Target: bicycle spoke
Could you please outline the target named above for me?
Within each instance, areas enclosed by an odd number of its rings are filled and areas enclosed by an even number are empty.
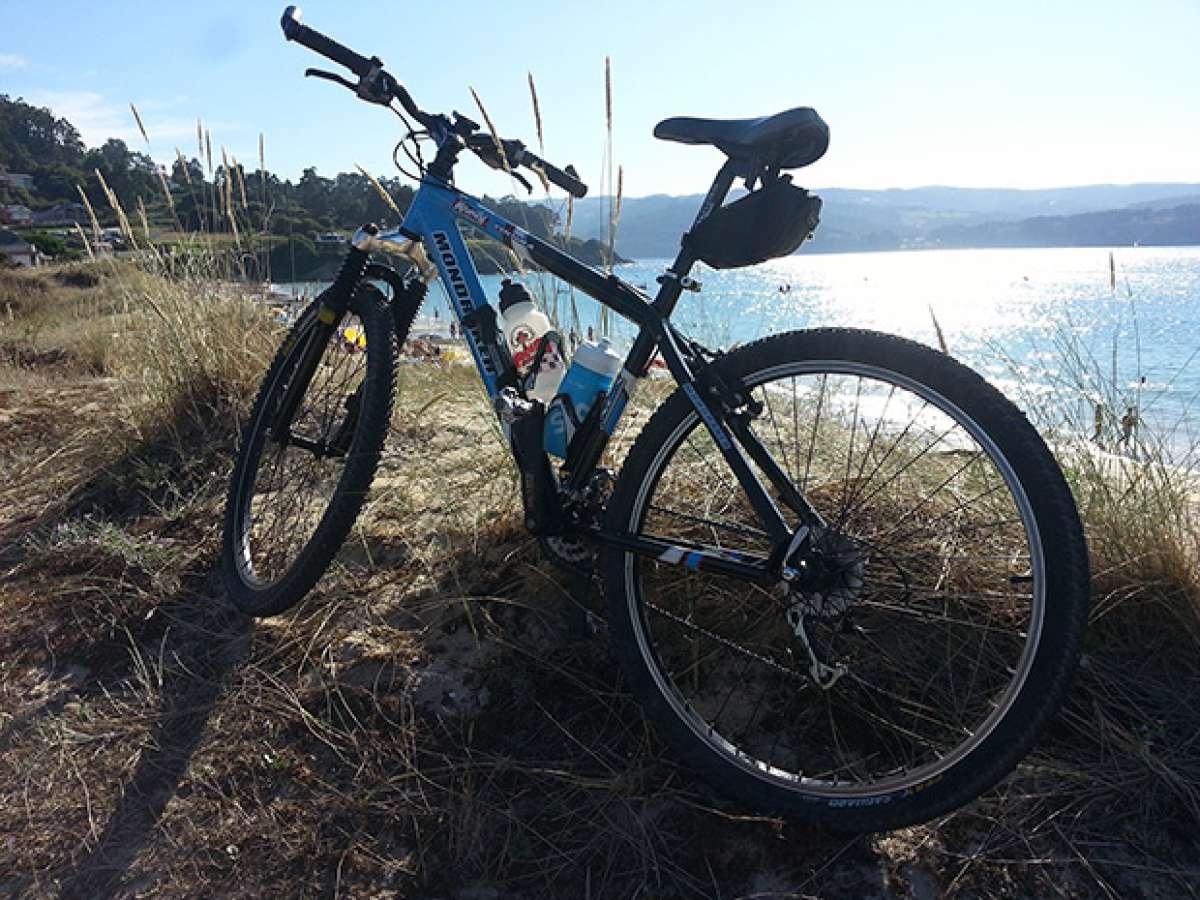
[[[352,457],[350,453],[339,455],[300,447],[288,438],[280,445],[265,436],[255,475],[246,528],[250,566],[256,578],[268,584],[288,571],[318,525],[338,483],[340,474]],[[336,333],[328,341],[289,428],[289,435],[321,448],[327,448],[348,412],[347,403],[365,376],[366,353],[348,349]],[[362,327],[359,320],[349,315],[342,327]],[[294,376],[294,370],[281,377]],[[300,362],[297,354],[292,364]]]
[[[990,716],[1021,658],[1037,596],[1030,574],[1033,561],[1023,520],[1004,479],[985,450],[955,418],[903,385],[859,373],[789,372],[776,383],[751,385],[763,405],[757,437],[828,524],[831,551],[858,560],[864,574],[831,590],[849,590],[846,617],[810,618],[806,633],[818,660],[847,666],[847,677],[827,691],[813,688],[807,651],[784,615],[792,599],[719,576],[640,562],[648,639],[657,649],[675,691],[714,739],[731,743],[746,757],[803,778],[849,785],[908,778],[908,773],[936,764]],[[697,423],[680,435],[646,504],[641,533],[684,546],[742,541],[767,550],[771,545],[726,469],[703,439],[707,433]]]

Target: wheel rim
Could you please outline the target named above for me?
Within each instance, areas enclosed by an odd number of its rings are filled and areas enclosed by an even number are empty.
[[[240,578],[254,590],[267,590],[280,582],[290,572],[318,529],[338,488],[344,470],[356,451],[358,428],[342,432],[341,443],[349,442],[348,452],[340,456],[323,455],[291,441],[281,445],[266,434],[299,364],[302,350],[313,331],[316,319],[309,319],[307,328],[297,332],[292,353],[276,375],[265,403],[248,433],[252,442],[238,489],[237,562]],[[368,355],[364,324],[356,314],[348,313],[327,343],[316,370],[293,419],[291,434],[306,442],[332,444],[347,420],[347,402],[366,381]]]
[[[1008,460],[977,422],[949,399],[895,371],[861,363],[824,360],[781,365],[756,372],[744,381],[765,408],[753,430],[832,526],[866,548],[865,582],[846,615],[806,622],[822,661],[848,664],[848,675],[826,692],[808,682],[806,657],[782,613],[791,602],[761,588],[626,555],[623,575],[636,639],[659,691],[697,739],[748,773],[775,786],[844,801],[920,791],[981,745],[1010,709],[1031,670],[1045,615],[1045,560],[1032,507]],[[765,555],[770,546],[695,413],[688,414],[659,448],[631,508],[628,530]]]

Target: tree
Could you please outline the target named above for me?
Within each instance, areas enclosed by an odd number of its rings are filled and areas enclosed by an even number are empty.
[[[34,173],[36,191],[41,201],[40,205],[53,205],[54,200],[61,201],[67,200],[78,203],[78,195],[75,185],[81,185],[87,180],[82,168],[62,163],[55,163],[40,168]]]
[[[128,215],[135,209],[139,195],[145,201],[150,201],[153,196],[161,194],[161,186],[156,173],[156,165],[150,157],[143,153],[130,151],[123,140],[111,138],[100,147],[86,152],[83,165],[90,177],[89,186],[99,187],[95,172],[100,172],[109,188],[113,191]],[[93,205],[104,205],[101,192],[89,190]]]
[[[277,280],[303,279],[309,276],[320,263],[320,256],[314,242],[305,235],[295,234],[286,241],[281,242],[273,247],[270,254],[270,264],[272,277]]]
[[[25,239],[45,255],[53,257],[57,260],[78,257],[77,253],[69,251],[67,242],[58,236],[42,231],[34,231],[24,235]]]
[[[178,156],[171,166],[171,181],[183,188],[190,184],[197,185],[205,183],[204,168],[198,159],[192,158],[185,163]]]
[[[303,170],[302,176],[294,192],[295,199],[314,218],[321,222],[323,226],[332,224],[333,196],[333,182],[318,175],[315,168],[311,167]]]
[[[33,106],[20,99],[12,100],[8,95],[0,94],[0,167],[10,172],[31,173],[45,166],[60,165],[79,167],[84,153],[84,146],[77,130],[65,119],[56,118],[49,109]]]

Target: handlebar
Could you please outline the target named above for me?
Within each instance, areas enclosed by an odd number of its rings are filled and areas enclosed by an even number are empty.
[[[373,68],[383,65],[379,60],[370,60],[353,51],[336,41],[305,25],[300,22],[301,11],[293,4],[285,9],[281,19],[281,25],[286,39],[296,42],[334,61],[352,71],[361,78],[369,74]]]
[[[565,170],[558,168],[525,149],[518,162],[532,169],[540,169],[545,175],[548,180],[576,198],[581,198],[586,195],[588,188],[579,178],[573,166],[568,165]]]
[[[360,80],[356,86],[333,74],[310,69],[305,73],[323,77],[353,89],[360,98],[387,106],[393,99],[397,100],[410,115],[432,132],[437,121],[446,122],[445,117],[431,115],[421,111],[403,85],[383,69],[383,62],[377,57],[367,58],[300,22],[301,12],[295,5],[289,5],[281,16],[281,26],[286,39],[296,42],[326,57],[352,71]],[[511,167],[523,165],[542,172],[548,180],[577,198],[585,196],[588,190],[572,166],[560,169],[528,151],[521,141],[502,141],[504,152]],[[490,165],[495,165],[495,147],[490,138],[485,140],[469,140],[464,143]],[[460,121],[474,128],[474,124],[460,117]]]

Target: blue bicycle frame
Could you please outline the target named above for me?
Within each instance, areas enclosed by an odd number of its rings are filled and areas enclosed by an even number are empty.
[[[690,401],[747,494],[749,500],[774,542],[787,542],[794,533],[748,462],[746,453],[768,477],[786,504],[812,524],[820,524],[816,514],[750,430],[748,416],[732,415],[727,391],[704,376],[708,367],[693,345],[669,323],[669,316],[683,290],[699,288],[687,275],[695,260],[684,249],[659,279],[660,289],[654,300],[614,275],[604,275],[492,211],[477,200],[436,178],[425,176],[400,227],[372,235],[360,230],[352,242],[357,249],[390,251],[413,260],[428,281],[435,272],[440,277],[490,399],[500,394],[502,373],[490,352],[475,314],[489,302],[458,225],[464,222],[510,248],[518,257],[567,282],[641,327],[619,375],[604,402],[595,427],[581,439],[563,468],[563,488],[577,491],[587,484],[636,387],[656,351],[661,352],[668,369]],[[720,171],[697,217],[697,223],[722,202],[733,181],[735,171],[729,163]],[[707,562],[706,568],[734,567],[743,578],[751,567],[707,548],[708,553],[688,553],[689,566]],[[671,555],[680,548],[662,548]]]

